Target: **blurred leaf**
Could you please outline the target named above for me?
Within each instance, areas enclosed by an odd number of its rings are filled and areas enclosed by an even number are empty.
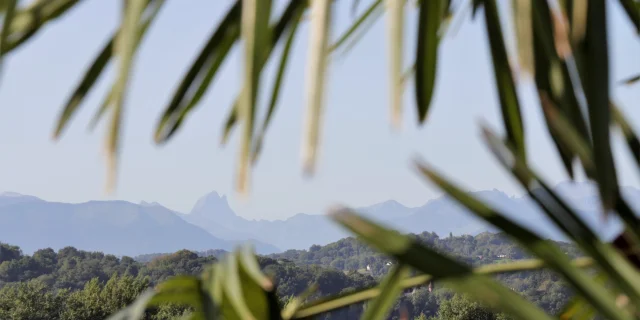
[[[532,0],[513,0],[512,9],[513,7],[513,18],[516,31],[517,47],[518,56],[519,56],[520,71],[526,74],[532,74],[534,67],[533,51],[532,16]]]
[[[238,260],[243,271],[247,273],[247,275],[250,279],[252,281],[259,285],[262,290],[267,291],[271,291],[274,289],[273,282],[261,272],[260,268],[256,260],[255,253],[251,246],[247,245],[240,248],[238,252]]]
[[[639,81],[640,81],[640,74],[628,78],[622,81],[624,84],[629,85],[633,84]]]
[[[138,296],[138,297],[133,304],[108,317],[107,320],[137,320],[142,319],[147,308],[147,303],[152,299],[155,294],[152,290],[147,290]]]
[[[576,129],[576,134],[589,142],[589,137],[584,115],[582,114],[572,81],[567,62],[559,57],[557,52],[554,48],[554,37],[556,33],[552,29],[554,25],[549,6],[547,1],[532,1],[532,10],[535,18],[533,27],[534,37],[535,79],[543,110],[546,104],[551,103],[559,107],[559,112],[571,122]],[[548,112],[544,112],[546,123],[556,147],[559,152],[568,175],[573,178],[573,160],[577,157],[563,142],[556,134]]]
[[[317,284],[313,284],[306,289],[303,293],[296,297],[288,303],[285,307],[282,312],[282,319],[287,320],[292,319],[296,313],[300,309],[302,305],[308,297],[315,293],[318,287]]]
[[[416,56],[415,90],[418,119],[420,124],[426,119],[431,101],[433,96],[437,67],[437,62],[439,38],[438,33],[441,24],[443,0],[434,0],[432,1],[423,1],[420,6],[418,26],[418,34]]]
[[[568,319],[577,320],[591,320],[595,315],[595,310],[583,297],[579,296],[574,296],[564,307],[562,311],[559,314],[562,320]],[[593,279],[604,286],[606,278],[602,273],[598,273]]]
[[[295,16],[302,13],[308,4],[307,0],[294,0],[290,2],[278,21],[272,29],[271,44],[261,58],[261,69],[265,65],[277,43],[291,23],[295,22]],[[180,111],[167,109],[165,110],[162,121],[166,121],[168,123],[160,123],[157,128],[156,135],[162,137],[161,141],[166,141],[179,129],[183,121],[196,105],[197,101],[192,100],[188,105],[180,107]],[[240,95],[235,99],[226,121],[221,141],[221,144],[225,144],[230,134],[238,119],[238,115],[237,111]],[[234,32],[234,39],[237,40],[239,35],[237,20],[235,26],[226,32],[230,33]],[[202,82],[199,87],[198,92],[204,93],[211,81],[207,82]],[[216,60],[220,60],[221,64],[228,54],[223,55],[215,54]],[[216,70],[210,69],[206,77],[212,77]],[[197,72],[195,62],[190,71]],[[170,112],[176,112],[173,116]],[[239,19],[238,15],[235,19]],[[218,63],[216,62],[212,67]]]
[[[385,0],[388,22],[388,33],[389,45],[388,43],[390,62],[390,81],[391,93],[390,98],[391,122],[393,127],[400,128],[402,117],[402,101],[404,85],[403,80],[403,49],[404,43],[403,39],[404,35],[404,0]]]
[[[624,253],[629,261],[638,269],[640,270],[640,249],[637,244],[637,242],[630,241],[630,239],[634,238],[629,235],[631,232],[627,229],[622,232],[614,239],[613,244],[619,251]]]
[[[415,268],[422,272],[432,275],[441,282],[451,286],[455,290],[466,293],[493,309],[502,310],[521,319],[552,319],[540,309],[527,301],[517,294],[488,277],[481,275],[474,274],[472,269],[438,253],[414,240],[395,231],[384,228],[358,215],[347,209],[333,211],[333,219],[357,235],[368,244],[388,255],[392,256],[399,261]]]
[[[526,159],[526,155],[523,124],[517,93],[513,79],[513,75],[506,49],[500,24],[500,20],[497,7],[495,0],[483,0],[484,8],[486,29],[490,44],[496,84],[501,106],[503,120],[507,133],[507,139],[514,147],[521,158]]]
[[[63,131],[68,125],[72,116],[77,112],[78,108],[101,75],[107,65],[111,60],[113,53],[113,45],[118,33],[115,33],[104,46],[85,73],[81,81],[68,99],[62,112],[59,117],[54,134],[54,139],[58,139],[61,135]],[[136,47],[138,47],[146,32],[165,2],[165,0],[148,0],[146,9],[150,12],[143,16],[141,25],[137,37]],[[92,119],[89,126],[92,130],[98,122],[113,102],[113,93],[114,87],[111,87],[107,95],[102,104]]]
[[[610,319],[631,319],[630,315],[625,313],[616,306],[614,297],[608,294],[604,286],[598,284],[589,277],[587,273],[580,270],[571,264],[569,258],[552,242],[543,239],[534,233],[507,218],[505,214],[491,208],[454,185],[438,174],[422,165],[418,164],[418,168],[422,175],[434,183],[442,190],[478,217],[501,229],[542,260],[551,268],[558,272],[582,295]],[[516,165],[523,165],[522,159],[518,159]],[[497,137],[494,143],[499,143]]]
[[[37,33],[37,31],[47,23],[63,15],[77,4],[80,0],[50,0],[46,1],[36,1],[26,8],[17,11],[14,16],[10,25],[9,38],[10,40],[4,48],[3,54],[6,54],[24,43]]]
[[[536,16],[533,25],[533,49],[535,65],[535,82],[540,95],[551,95],[554,91],[550,82],[553,72],[553,66],[557,67],[560,62],[552,48],[553,38],[553,31],[550,30],[551,24],[551,19],[547,1],[534,1],[532,4],[532,10]],[[573,165],[574,154],[568,152],[567,148],[563,146],[561,141],[552,133],[551,136],[556,147],[559,152],[567,174],[573,179],[574,178]],[[549,120],[545,115],[548,129],[550,127]],[[562,91],[567,90],[563,85]],[[563,80],[565,76],[562,74]]]
[[[271,281],[264,276],[260,271],[253,253],[248,248],[242,251],[236,251],[235,255],[238,262],[238,271],[242,296],[254,318],[268,320],[269,318],[269,307],[265,287],[271,291],[272,287]]]
[[[265,118],[254,143],[252,154],[253,162],[256,162],[261,151],[265,135],[273,116],[278,100],[281,89],[281,86],[284,76],[289,58],[289,56],[296,33],[302,17],[303,10],[301,9],[296,11],[295,17],[293,16],[289,32],[281,57],[272,91],[271,97]],[[227,133],[227,130],[225,130],[225,137]]]
[[[237,98],[236,98],[228,115],[226,118],[225,125],[222,136],[221,140],[221,144],[224,145],[228,140],[230,136],[231,131],[234,127],[237,122],[238,113],[237,106],[238,102]]]
[[[108,91],[106,96],[98,109],[92,118],[88,126],[88,130],[93,130],[98,124],[106,112],[109,108],[109,107],[113,102],[113,87]],[[77,105],[73,108],[77,109]]]
[[[640,35],[640,6],[638,2],[639,1],[629,0],[620,0],[620,2],[626,13],[630,21],[632,22],[636,29],[636,33]]]
[[[543,213],[549,218],[567,235],[598,263],[607,276],[614,280],[614,284],[632,297],[640,299],[640,275],[626,259],[610,245],[599,240],[597,236],[568,204],[553,191],[537,174],[527,167],[525,162],[504,145],[496,135],[492,133],[489,129],[485,128],[484,133],[485,138],[493,153],[501,163],[511,171],[535,202],[543,209]]]
[[[380,295],[368,304],[366,309],[361,319],[366,320],[385,320],[393,307],[395,302],[402,293],[401,280],[409,274],[409,268],[403,265],[396,265],[389,272],[382,281],[380,285]]]
[[[595,166],[591,149],[591,147],[588,143],[569,122],[557,109],[547,95],[542,92],[540,99],[548,126],[553,136],[557,138],[562,143],[564,147],[568,148],[570,152],[576,155],[580,159],[587,174],[590,177],[594,176],[593,172]]]
[[[240,33],[240,27],[241,1],[237,0],[233,6],[227,13],[213,33],[204,47],[183,78],[179,86],[175,92],[171,101],[164,111],[160,121],[157,126],[155,136],[156,142],[165,142],[178,129],[189,109],[180,110],[190,105],[193,107],[196,103],[191,103],[195,97],[188,94],[200,92],[207,88],[216,72],[219,66],[227,56],[229,44],[236,40]]]
[[[329,310],[336,310],[351,305],[363,302],[378,297],[381,293],[380,287],[375,287],[368,289],[361,289],[352,293],[348,293],[330,297],[320,298],[302,307],[293,317],[296,319],[307,318],[324,313]],[[516,272],[536,270],[543,268],[544,264],[541,260],[535,259],[524,259],[512,262],[493,264],[479,266],[472,271],[476,274],[500,274],[512,272]],[[418,275],[401,280],[401,286],[403,290],[425,285],[435,278],[430,275]],[[584,257],[573,260],[572,264],[580,268],[587,268],[593,266],[593,261],[589,258]]]
[[[378,13],[382,12],[382,0],[375,0],[355,22],[340,36],[336,42],[329,47],[329,52],[333,52],[345,44],[347,40],[351,39],[354,35],[356,31],[359,31],[363,27],[365,22],[369,22],[372,20],[376,20],[379,15],[374,15],[374,13]],[[398,3],[403,3],[405,0],[399,0]]]
[[[384,15],[384,10],[381,8],[377,8],[372,14],[372,16],[363,21],[361,27],[360,25],[354,34],[344,39],[344,43],[341,43],[338,47],[331,46],[329,48],[329,53],[334,53],[336,50],[341,49],[339,55],[342,57],[346,56],[360,41],[378,21],[379,18]]]
[[[309,56],[307,64],[307,79],[306,102],[307,106],[306,111],[303,137],[302,154],[302,159],[304,172],[310,175],[314,173],[319,139],[320,125],[324,102],[326,74],[328,59],[328,46],[331,24],[331,15],[332,5],[331,1],[319,0],[311,0],[311,31],[309,43]]]
[[[566,12],[569,17],[571,26],[571,40],[574,45],[577,45],[583,41],[586,33],[587,25],[587,16],[588,0],[568,0],[564,2],[566,2],[567,8]]]
[[[545,95],[541,95],[541,100],[546,117],[549,121],[550,127],[552,131],[563,143],[569,150],[580,158],[588,177],[594,177],[595,165],[593,159],[593,154],[590,147],[567,120],[562,115],[558,113],[556,109]],[[633,237],[632,241],[637,244],[640,244],[640,220],[629,206],[622,196],[619,193],[616,202],[615,211],[626,224],[629,229],[633,231]]]
[[[357,13],[358,6],[359,8],[360,0],[352,0],[351,13],[352,17],[353,16]]]
[[[241,23],[241,34],[244,46],[244,79],[238,106],[238,113],[239,117],[243,122],[243,128],[240,148],[239,163],[236,186],[239,192],[246,193],[248,188],[251,164],[251,145],[254,133],[256,106],[257,97],[259,90],[260,77],[262,69],[262,58],[267,53],[267,49],[271,35],[269,25],[270,14],[272,5],[271,0],[243,0],[242,16]]]
[[[626,119],[621,110],[616,106],[612,104],[611,109],[613,120],[620,128],[627,143],[628,148],[640,169],[640,141],[637,135],[631,125]]]
[[[587,10],[588,22],[585,39],[585,78],[584,89],[588,104],[593,146],[594,159],[596,166],[596,179],[600,193],[601,201],[605,213],[614,208],[619,193],[616,172],[610,145],[609,77],[606,10],[606,6],[603,1],[595,0],[590,0]]]
[[[256,319],[248,305],[248,301],[244,297],[256,297],[250,292],[243,292],[245,285],[249,287],[253,284],[244,281],[240,274],[235,253],[226,256],[222,262],[224,266],[223,291],[228,300],[229,304],[224,304],[220,306],[226,319],[240,319],[247,320]]]
[[[57,122],[56,129],[53,135],[54,139],[58,139],[68,124],[72,116],[76,111],[86,96],[92,88],[106,66],[110,61],[113,51],[113,43],[116,36],[114,35],[107,43],[93,62],[90,68],[86,71],[84,76],[80,83],[76,88],[71,96],[68,100]],[[104,114],[112,102],[110,98],[104,99],[104,101],[98,112],[100,116],[96,116],[92,122],[97,123],[102,114]],[[113,88],[110,88],[108,97],[112,97]]]
[[[2,28],[0,32],[0,68],[1,70],[5,48],[7,45],[10,31],[10,27],[16,11],[16,8],[18,4],[18,0],[7,0],[4,9],[4,15],[2,23]]]
[[[117,157],[119,146],[120,130],[120,126],[122,122],[122,111],[124,107],[130,73],[133,63],[133,59],[137,46],[137,40],[140,28],[139,22],[147,2],[146,0],[123,0],[122,4],[124,8],[123,18],[119,32],[115,40],[113,49],[114,55],[118,57],[118,68],[117,77],[112,89],[112,93],[109,97],[113,105],[113,112],[110,127],[110,132],[107,137],[108,175],[107,189],[110,190],[114,187],[117,163]]]

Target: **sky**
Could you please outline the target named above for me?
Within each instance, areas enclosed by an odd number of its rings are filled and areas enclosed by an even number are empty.
[[[419,206],[442,193],[417,175],[412,165],[414,158],[422,159],[470,191],[496,189],[511,195],[524,193],[495,161],[480,139],[479,123],[484,122],[502,132],[499,108],[481,13],[473,22],[467,15],[456,32],[447,36],[440,49],[436,90],[427,122],[421,126],[417,124],[411,82],[406,89],[402,130],[391,131],[389,117],[387,46],[384,18],[380,19],[349,53],[332,55],[318,165],[315,176],[308,178],[301,173],[300,148],[305,101],[304,92],[306,51],[309,29],[304,25],[295,43],[279,105],[261,156],[253,171],[250,194],[245,199],[234,191],[239,138],[237,132],[224,148],[219,144],[224,120],[241,84],[240,45],[236,47],[198,108],[190,115],[182,129],[169,143],[158,147],[153,141],[153,133],[159,116],[186,70],[232,1],[168,1],[149,31],[138,54],[126,107],[117,185],[113,193],[106,193],[106,169],[103,149],[106,133],[104,123],[89,133],[87,126],[105,94],[113,74],[104,75],[59,142],[51,138],[60,109],[85,69],[111,34],[119,19],[119,1],[88,0],[79,5],[67,16],[53,23],[5,60],[0,85],[0,190],[34,195],[50,201],[73,202],[113,199],[155,201],[175,210],[188,213],[199,197],[213,191],[226,195],[237,214],[250,219],[281,219],[300,213],[320,214],[335,203],[361,207],[392,199],[409,206]],[[525,78],[519,89],[525,123],[529,160],[551,184],[567,180],[544,125],[533,86]],[[617,2],[609,2],[611,77],[617,81],[640,72],[640,42]],[[615,85],[611,86],[616,100],[632,120],[640,118],[640,88]],[[620,139],[616,135],[614,150],[622,184],[639,187],[638,173]],[[407,9],[405,63],[408,67],[414,53],[416,9]],[[350,12],[351,1],[337,6],[333,35],[335,39],[353,19]],[[274,64],[272,60],[263,76],[267,97],[272,83]]]

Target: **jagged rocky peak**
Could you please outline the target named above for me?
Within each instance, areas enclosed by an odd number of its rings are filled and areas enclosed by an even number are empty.
[[[221,195],[214,191],[205,195],[198,200],[195,205],[191,211],[191,214],[200,214],[220,216],[223,215],[231,215],[235,216],[235,214],[229,205],[226,195]]]

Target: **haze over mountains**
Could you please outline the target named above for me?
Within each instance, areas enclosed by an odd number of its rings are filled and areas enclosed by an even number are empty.
[[[0,242],[18,245],[28,253],[46,247],[57,249],[68,246],[123,255],[135,255],[149,253],[173,252],[182,249],[198,250],[217,249],[231,250],[238,242],[249,240],[255,244],[258,253],[267,254],[289,249],[305,249],[314,244],[324,245],[350,235],[323,215],[297,214],[285,220],[247,220],[237,215],[229,205],[226,197],[213,192],[202,197],[189,213],[181,213],[168,209],[157,203],[143,202],[139,204],[123,201],[94,201],[78,204],[47,202],[36,197],[11,193],[0,193]],[[446,197],[439,197],[412,209],[392,200],[357,209],[372,219],[391,225],[403,232],[419,233],[425,231],[433,231],[441,235],[477,234],[492,229]],[[497,190],[472,193],[527,226],[552,239],[562,239],[560,232],[541,214],[533,202],[527,197],[511,197]],[[578,211],[602,237],[611,237],[619,228],[618,222],[603,223],[596,190],[592,185],[585,183],[562,183],[555,187]],[[640,190],[627,187],[622,192],[633,208],[640,208]]]

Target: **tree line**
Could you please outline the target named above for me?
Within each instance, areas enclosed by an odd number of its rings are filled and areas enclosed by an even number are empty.
[[[170,254],[154,254],[137,257],[118,257],[108,254],[84,251],[68,246],[56,252],[52,249],[41,249],[30,255],[23,254],[19,247],[0,243],[0,319],[73,319],[84,320],[103,319],[134,301],[141,292],[173,276],[185,274],[192,275],[199,274],[225,252],[218,249],[199,253],[183,250]],[[283,253],[257,257],[263,271],[275,279],[280,302],[284,305],[293,297],[301,295],[314,284],[316,289],[309,299],[352,292],[358,289],[374,287],[395,261],[374,251],[354,238],[347,238],[324,246],[313,245],[309,250],[289,250]],[[410,319],[508,319],[504,314],[494,313],[465,296],[454,293],[436,282],[407,292],[397,301],[390,318],[397,319],[406,316]],[[438,237],[434,232],[413,235],[421,241],[466,263],[474,265],[524,259],[530,255],[500,234],[483,233],[476,236]],[[552,314],[559,313],[572,296],[571,290],[552,271],[536,271],[499,275],[499,280]],[[165,305],[147,312],[146,319],[175,319],[189,312],[188,308],[177,305]],[[367,304],[359,304],[327,315],[326,319],[358,318]],[[575,246],[567,243],[559,243],[571,257],[580,255]]]

